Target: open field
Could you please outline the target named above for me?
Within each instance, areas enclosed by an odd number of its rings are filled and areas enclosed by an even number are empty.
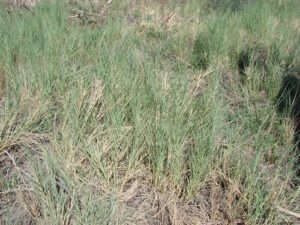
[[[289,114],[291,107],[278,113],[276,106],[282,80],[287,71],[295,70],[299,76],[300,58],[300,1],[296,0],[164,0],[60,1],[40,0],[39,4],[7,4],[2,1],[0,14],[0,224],[15,225],[179,225],[205,225],[300,224],[299,150],[295,147],[294,123]]]

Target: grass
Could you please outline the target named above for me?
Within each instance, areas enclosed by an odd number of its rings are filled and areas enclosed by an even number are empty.
[[[2,224],[183,224],[279,224],[296,223],[297,218],[279,210],[276,205],[289,211],[299,212],[300,189],[298,185],[296,152],[293,141],[293,124],[287,115],[276,112],[276,98],[286,68],[299,66],[299,4],[297,0],[277,1],[201,1],[120,1],[116,0],[110,4],[73,1],[42,2],[30,10],[16,9],[9,13],[4,9],[0,9],[0,79],[5,81],[5,97],[1,99],[0,118],[0,220]],[[101,10],[101,16],[94,16],[96,8]],[[74,13],[73,8],[79,9],[80,19]],[[244,65],[243,71],[239,71],[239,62]]]

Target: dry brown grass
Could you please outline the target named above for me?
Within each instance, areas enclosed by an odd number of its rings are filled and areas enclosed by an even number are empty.
[[[95,3],[89,0],[89,4],[84,4],[85,8],[77,9],[78,8],[72,9],[71,15],[72,14],[68,19],[72,21],[79,21],[80,26],[91,25],[92,27],[103,26],[106,21],[108,17],[109,11],[110,6],[113,0],[109,0],[104,4]],[[74,5],[76,6],[80,6],[80,4],[76,1],[70,3]]]
[[[171,224],[178,225],[201,224],[205,224],[210,220],[206,210],[205,201],[194,203],[193,202],[187,203],[182,199],[178,199],[177,194],[172,187],[167,187],[163,190],[159,190],[153,187],[151,183],[150,176],[145,171],[141,171],[137,174],[128,178],[121,190],[120,197],[120,205],[129,209],[131,213],[129,224],[151,224],[156,225]]]
[[[228,177],[220,171],[215,171],[207,180],[207,181],[194,197],[187,201],[183,198],[178,198],[178,195],[172,187],[166,187],[162,190],[155,189],[151,184],[150,177],[145,171],[140,171],[139,173],[125,179],[124,184],[120,190],[119,199],[120,206],[129,209],[130,213],[130,220],[128,224],[171,225],[185,225],[224,224],[244,224],[244,220],[247,213],[247,209],[243,203],[243,191],[239,184]]]
[[[15,7],[19,8],[24,7],[30,9],[34,7],[38,4],[40,0],[2,0],[4,3],[5,4],[11,7],[12,7],[16,8]]]

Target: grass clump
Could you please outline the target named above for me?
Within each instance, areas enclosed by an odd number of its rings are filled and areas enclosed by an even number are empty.
[[[0,190],[0,224],[23,224],[25,220],[32,224],[181,224],[275,224],[293,222],[297,220],[277,208],[298,212],[299,190],[295,166],[297,162],[293,139],[293,122],[277,113],[274,101],[280,89],[282,75],[286,68],[295,67],[299,56],[297,2],[292,0],[281,3],[276,1],[254,2],[242,1],[214,2],[223,5],[224,10],[212,7],[208,12],[205,5],[194,1],[181,2],[175,1],[131,1],[127,0],[101,4],[91,1],[62,1],[52,2],[42,1],[30,11],[25,9],[10,12],[0,9],[0,79],[1,84],[0,129]]]
[[[211,0],[213,1],[208,1],[203,4],[209,9],[214,10],[221,12],[237,12],[243,10],[244,7],[248,7],[246,6],[250,3],[252,3],[256,1],[242,0],[223,0],[225,1],[219,0]]]

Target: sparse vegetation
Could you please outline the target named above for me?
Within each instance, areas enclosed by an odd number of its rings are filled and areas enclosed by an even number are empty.
[[[290,71],[299,69],[300,2],[296,0],[235,1],[177,0],[155,1],[119,0],[107,1],[41,1],[33,7],[1,7],[0,13],[0,224],[69,224],[158,224],[190,225],[203,224],[286,224],[299,222],[300,200],[298,152],[295,148],[294,135],[294,121],[287,112],[296,109],[290,104],[284,105],[284,110],[277,112],[277,102],[283,78]]]

